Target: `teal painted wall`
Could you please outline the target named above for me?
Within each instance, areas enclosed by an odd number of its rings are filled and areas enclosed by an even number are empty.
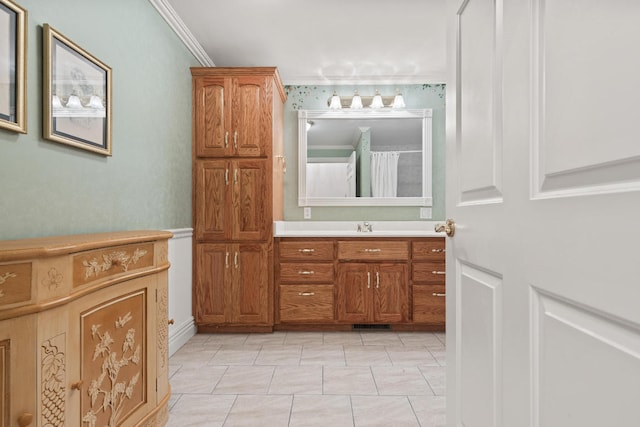
[[[362,96],[372,96],[377,88],[382,96],[393,96],[398,89],[402,92],[407,108],[431,108],[433,112],[433,171],[432,175],[433,187],[433,204],[432,208],[433,220],[445,220],[445,84],[415,84],[413,85],[355,85],[334,85],[285,86],[288,98],[285,104],[284,126],[285,132],[284,136],[285,152],[287,159],[287,170],[284,183],[284,220],[303,220],[303,208],[297,206],[298,194],[298,152],[297,109],[316,110],[327,110],[327,100],[335,91],[341,96],[351,96],[356,88]],[[313,220],[420,220],[420,207],[315,207],[311,208]]]
[[[18,0],[19,4],[28,11],[27,90],[28,132],[25,136],[0,129],[0,239],[10,239],[119,230],[180,228],[191,226],[191,81],[189,67],[198,65],[197,61],[147,0],[55,0]],[[113,157],[106,157],[42,139],[41,111],[42,107],[42,26],[45,22],[111,67],[113,82]]]

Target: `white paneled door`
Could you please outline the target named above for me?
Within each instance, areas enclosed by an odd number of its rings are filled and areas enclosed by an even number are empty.
[[[447,239],[447,274],[448,426],[462,427],[575,427],[640,426],[640,101],[640,1],[634,0],[447,0],[449,75],[447,91],[447,215],[457,223],[455,235]]]

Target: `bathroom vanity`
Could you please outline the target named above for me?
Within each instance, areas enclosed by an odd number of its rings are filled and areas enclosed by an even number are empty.
[[[397,330],[445,330],[445,243],[442,235],[424,229],[425,223],[416,221],[414,230],[411,222],[396,223],[380,222],[369,224],[358,232],[355,224],[338,222],[300,223],[285,222],[276,225],[275,237],[275,329],[330,330],[349,330],[355,327],[370,328],[382,327]]]

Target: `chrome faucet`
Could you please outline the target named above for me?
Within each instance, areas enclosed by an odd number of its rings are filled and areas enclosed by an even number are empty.
[[[360,232],[373,232],[371,223],[365,222],[362,224],[358,224],[357,227],[357,231]]]

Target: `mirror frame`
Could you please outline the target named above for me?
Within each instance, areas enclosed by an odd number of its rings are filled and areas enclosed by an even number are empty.
[[[299,152],[298,175],[298,207],[311,206],[432,206],[432,109],[405,109],[401,110],[387,109],[371,110],[367,109],[355,110],[343,109],[341,110],[298,110],[298,148]],[[422,141],[423,153],[422,157],[423,166],[429,165],[430,167],[423,167],[422,175],[422,197],[397,197],[393,198],[371,197],[308,197],[306,193],[307,138],[306,124],[307,120],[340,119],[360,119],[380,119],[417,118],[422,119]]]

